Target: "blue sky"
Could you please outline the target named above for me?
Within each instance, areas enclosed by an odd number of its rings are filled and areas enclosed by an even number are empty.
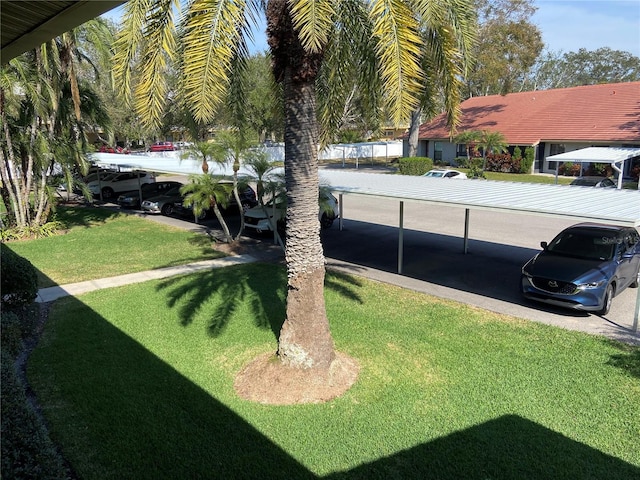
[[[542,32],[543,40],[550,50],[567,52],[585,48],[589,50],[595,50],[602,47],[608,47],[614,50],[627,51],[640,58],[640,0],[535,0],[538,10],[532,20]]]
[[[576,51],[582,48],[593,50],[603,47],[630,52],[640,58],[640,0],[534,0],[538,10],[531,20],[542,32],[544,41],[548,49],[554,52],[563,52]],[[264,51],[267,47],[264,35],[257,35],[253,51]],[[108,16],[118,19],[121,11],[121,6]]]

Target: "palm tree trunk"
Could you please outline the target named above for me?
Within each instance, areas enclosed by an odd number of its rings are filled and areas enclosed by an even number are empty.
[[[287,265],[288,279],[285,321],[280,332],[278,354],[283,362],[287,365],[299,368],[328,368],[335,358],[334,345],[329,328],[324,299],[325,261],[320,236],[318,213],[319,182],[318,177],[318,128],[316,116],[314,78],[309,78],[293,80],[291,71],[288,67],[284,73],[285,105],[285,178],[288,198],[286,232],[285,257]]]
[[[408,157],[414,157],[417,155],[419,135],[420,120],[422,116],[422,109],[423,108],[419,107],[411,113],[411,120],[409,132],[408,143]]]

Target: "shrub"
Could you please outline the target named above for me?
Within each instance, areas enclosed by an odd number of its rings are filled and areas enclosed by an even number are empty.
[[[399,173],[403,175],[412,175],[417,176],[422,175],[427,172],[433,168],[433,159],[426,157],[404,157],[399,160]]]
[[[8,227],[0,229],[0,241],[4,243],[5,242],[30,238],[38,238],[49,237],[57,234],[64,228],[64,224],[59,221],[52,221],[38,226],[16,227]]]
[[[4,478],[25,479],[63,479],[70,478],[62,460],[49,436],[43,421],[29,401],[25,392],[25,386],[18,373],[14,362],[5,350],[3,344],[0,361],[0,377],[2,385],[1,396],[2,407],[1,411],[1,424],[0,431],[2,439],[0,443],[1,463],[0,475]]]
[[[454,165],[455,165],[460,168],[468,168],[469,162],[469,161],[468,157],[456,157],[454,160]]]
[[[566,176],[579,176],[581,169],[581,164],[575,164],[572,162],[565,162],[558,167],[558,174]]]
[[[513,158],[518,160],[522,160],[522,151],[520,147],[518,146],[517,145],[514,149]]]
[[[35,267],[28,260],[14,252],[4,244],[0,244],[0,289],[2,293],[0,298],[0,302],[4,307],[15,308],[30,304],[36,298],[38,290],[37,275]]]
[[[469,172],[468,172],[467,176],[472,179],[481,178],[486,178],[486,177],[482,168],[483,160],[480,158],[472,158],[468,163]]]
[[[604,176],[608,177],[612,175],[613,171],[610,164],[596,163],[592,163],[586,171],[586,175],[599,176]]]
[[[532,168],[534,161],[534,151],[533,147],[527,147],[525,150],[524,156],[521,161],[520,169],[520,173],[527,174],[531,173]]]
[[[503,154],[486,154],[486,161],[485,170],[487,171],[507,173],[520,173],[520,161],[513,158],[510,154],[507,153]]]
[[[15,358],[20,352],[23,346],[22,339],[23,334],[20,319],[16,313],[14,312],[3,310],[0,314],[0,341],[3,351]]]

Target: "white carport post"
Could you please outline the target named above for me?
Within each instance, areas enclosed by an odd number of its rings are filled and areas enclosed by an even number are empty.
[[[400,200],[399,205],[399,227],[398,250],[398,274],[402,274],[403,260],[403,226],[404,206],[404,202]]]
[[[467,207],[465,210],[465,214],[464,235],[464,244],[463,253],[466,255],[468,252],[469,229],[469,223],[470,211]]]
[[[142,201],[143,201],[142,196],[142,192],[140,178],[140,170],[136,170],[137,177],[138,189],[139,199],[140,207],[141,209]]]
[[[614,161],[611,164],[612,168],[618,173],[617,185],[617,189],[621,189],[622,187],[623,174],[625,161],[623,160],[619,162],[622,163],[621,164],[619,168],[616,164],[618,162]]]
[[[640,316],[640,272],[639,270],[637,280],[638,286],[636,290],[637,290],[636,304],[635,306],[634,317],[633,323],[632,330],[634,333],[638,331],[639,320]]]

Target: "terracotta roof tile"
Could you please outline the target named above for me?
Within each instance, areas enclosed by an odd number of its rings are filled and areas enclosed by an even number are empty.
[[[533,145],[543,142],[555,141],[562,142],[584,142],[605,143],[609,142],[640,143],[640,81],[627,83],[607,84],[515,93],[470,98],[462,103],[461,123],[457,131],[480,130],[500,131],[510,145]],[[449,132],[444,114],[440,114],[432,121],[421,125],[419,139],[449,139]]]

